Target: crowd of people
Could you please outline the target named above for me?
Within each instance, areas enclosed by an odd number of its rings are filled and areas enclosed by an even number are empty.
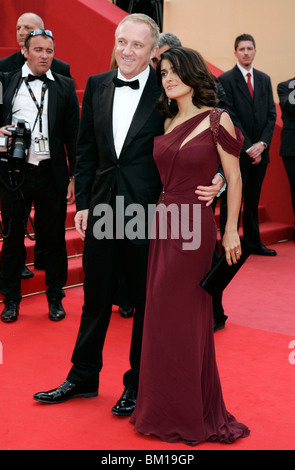
[[[258,202],[269,159],[269,152],[276,116],[270,78],[253,67],[256,47],[254,38],[248,34],[237,36],[234,48],[237,65],[217,78],[212,75],[203,58],[197,51],[183,46],[173,33],[160,33],[158,25],[148,15],[137,13],[126,16],[116,28],[113,64],[109,71],[89,77],[83,99],[81,118],[73,79],[68,65],[54,58],[54,33],[44,27],[42,19],[33,13],[24,13],[17,22],[17,39],[22,51],[0,61],[0,76],[4,91],[0,125],[0,135],[12,141],[11,125],[18,126],[22,119],[30,123],[31,145],[26,159],[18,161],[11,155],[0,162],[9,178],[1,184],[1,206],[4,237],[1,255],[0,290],[5,299],[1,320],[7,323],[17,321],[21,297],[20,288],[25,261],[24,237],[27,220],[33,203],[35,208],[36,242],[40,242],[35,261],[40,254],[45,271],[50,320],[60,321],[66,316],[62,301],[67,274],[67,258],[65,238],[66,205],[68,198],[76,203],[75,227],[83,240],[84,300],[80,325],[72,356],[72,367],[61,385],[48,391],[35,393],[33,399],[48,404],[61,403],[75,397],[94,397],[98,395],[99,375],[103,365],[103,347],[117,291],[118,279],[124,279],[124,289],[133,313],[133,326],[130,349],[130,368],[123,376],[123,393],[112,409],[112,414],[129,417],[138,432],[157,436],[167,442],[185,441],[190,446],[205,441],[233,442],[250,434],[247,426],[239,422],[228,412],[224,402],[214,351],[214,331],[224,327],[226,320],[221,297],[213,298],[198,284],[219,258],[214,210],[217,198],[221,199],[221,223],[222,245],[229,265],[238,263],[242,252],[238,228],[243,200],[243,237],[251,252],[263,256],[275,256],[276,252],[264,246],[259,233]],[[289,141],[292,131],[282,131],[282,153],[292,189],[292,199],[294,205],[294,171]],[[278,85],[284,123],[294,123],[294,111],[286,95],[289,82]],[[130,232],[133,216],[129,209],[140,206],[144,215]],[[148,216],[150,206],[155,207],[151,237]],[[105,229],[109,223],[116,235],[107,237]],[[192,250],[188,246],[200,236],[200,244]],[[183,207],[189,208],[183,218]]]

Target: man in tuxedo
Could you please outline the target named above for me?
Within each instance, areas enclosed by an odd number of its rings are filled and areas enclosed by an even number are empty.
[[[6,158],[1,158],[1,176],[6,179],[2,187],[1,206],[4,231],[8,236],[4,239],[1,260],[1,291],[5,298],[5,307],[1,315],[1,320],[6,323],[16,321],[18,317],[21,297],[21,271],[23,264],[23,247],[24,231],[33,201],[36,213],[39,217],[46,254],[46,283],[48,287],[46,292],[49,305],[49,319],[56,321],[63,319],[65,314],[61,301],[64,296],[63,288],[67,278],[67,256],[65,240],[65,225],[67,198],[74,197],[74,180],[69,181],[69,174],[74,175],[76,144],[79,122],[79,106],[73,80],[55,73],[50,70],[55,48],[52,32],[46,30],[37,29],[28,34],[24,48],[24,55],[27,60],[20,71],[10,74],[4,74],[3,118],[1,135],[11,136],[11,132],[7,129],[7,125],[16,125],[23,120],[27,121],[31,129],[31,144],[26,158],[18,159],[11,155]]]
[[[0,60],[0,72],[13,72],[20,69],[24,64],[26,60],[23,52],[23,48],[25,44],[25,39],[28,34],[32,31],[38,29],[44,29],[44,23],[41,17],[34,13],[28,12],[22,14],[17,21],[16,28],[16,38],[18,45],[21,49],[19,51],[1,59]],[[54,57],[52,63],[51,67],[51,71],[71,78],[70,69],[69,64]]]
[[[164,120],[157,110],[155,104],[160,94],[155,72],[149,64],[158,44],[159,28],[151,18],[143,14],[132,14],[124,18],[117,28],[115,38],[115,53],[118,69],[89,77],[84,95],[78,143],[75,182],[77,213],[75,217],[76,228],[84,240],[83,264],[85,276],[84,283],[84,302],[80,327],[72,359],[73,365],[64,383],[56,389],[35,394],[34,399],[47,403],[59,403],[78,396],[89,397],[97,396],[102,359],[103,346],[110,319],[112,308],[113,290],[116,284],[118,263],[125,269],[129,299],[135,308],[129,360],[131,367],[123,376],[124,392],[112,410],[113,414],[125,416],[132,414],[135,406],[137,395],[146,289],[146,279],[149,243],[147,231],[148,206],[157,202],[162,186],[157,168],[153,159],[153,138],[164,133]],[[145,218],[138,220],[138,233],[144,231],[147,235],[131,237],[127,226],[133,218],[126,213],[133,203],[144,209]],[[112,229],[110,236],[105,236],[102,221]],[[107,213],[105,219],[99,218],[102,208]]]
[[[222,74],[219,79],[225,91],[231,117],[235,125],[240,128],[244,136],[244,142],[240,158],[240,166],[243,184],[243,230],[244,240],[254,254],[267,256],[275,256],[276,252],[264,246],[260,237],[258,214],[258,206],[263,182],[269,160],[269,150],[276,120],[276,111],[273,96],[270,77],[264,73],[253,68],[252,64],[255,57],[256,49],[254,38],[248,34],[242,34],[235,39],[235,55],[237,59],[237,64],[233,69]],[[225,201],[222,201],[221,210],[226,210]]]
[[[282,157],[289,181],[291,193],[291,198],[294,216],[295,214],[295,77],[293,78],[278,84],[277,89],[282,116],[283,125],[281,135],[281,139],[280,154]],[[295,242],[295,229],[294,231],[293,238]]]
[[[0,59],[0,72],[13,72],[22,68],[26,60],[23,51],[26,36],[32,31],[39,28],[44,29],[44,23],[41,17],[34,13],[28,12],[23,14],[17,19],[16,30],[16,39],[20,49],[19,51],[4,58]],[[36,269],[45,269],[45,262],[44,243],[41,237],[41,230],[39,230],[39,220],[35,216],[35,228],[36,238],[34,250],[35,252],[35,260],[34,265]],[[51,71],[58,73],[67,77],[71,77],[69,64],[54,57],[51,66]],[[22,279],[26,279],[33,276],[33,272],[24,264],[21,274]],[[24,263],[26,258],[26,251],[25,246],[23,247],[24,253]]]

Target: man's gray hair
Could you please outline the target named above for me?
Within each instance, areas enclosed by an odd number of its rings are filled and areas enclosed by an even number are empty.
[[[154,48],[158,46],[159,36],[159,27],[155,21],[150,17],[147,15],[143,13],[135,13],[125,16],[117,27],[115,33],[115,37],[117,38],[120,26],[125,22],[127,21],[140,22],[144,23],[148,25],[151,31],[151,40],[152,48]]]
[[[159,41],[158,46],[160,48],[164,46],[164,45],[168,45],[170,48],[175,47],[180,47],[182,46],[181,42],[177,36],[175,34],[171,33],[167,33],[163,32],[164,33],[160,33],[159,37]]]

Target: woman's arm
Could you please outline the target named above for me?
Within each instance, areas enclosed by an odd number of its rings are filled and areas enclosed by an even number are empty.
[[[235,156],[227,152],[218,143],[217,148],[220,156],[221,162],[227,183],[227,220],[225,228],[225,231],[222,242],[226,254],[226,258],[229,265],[237,263],[241,255],[241,248],[240,239],[238,233],[238,223],[242,197],[242,184],[239,163],[239,159]],[[220,122],[232,137],[236,138],[234,126],[228,114],[223,112]]]

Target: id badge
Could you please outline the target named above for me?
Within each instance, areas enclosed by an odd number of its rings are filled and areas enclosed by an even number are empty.
[[[36,137],[34,139],[34,149],[35,153],[38,153],[39,151],[39,139],[40,138]]]
[[[48,139],[42,135],[38,136],[40,137],[35,137],[34,142],[35,153],[40,154],[48,154],[49,152],[49,148]]]

